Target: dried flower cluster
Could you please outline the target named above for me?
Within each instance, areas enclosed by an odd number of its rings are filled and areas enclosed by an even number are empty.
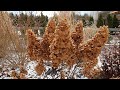
[[[100,30],[96,33],[94,37],[85,43],[83,43],[83,26],[82,22],[78,22],[75,27],[75,31],[71,32],[70,26],[67,20],[67,19],[58,18],[57,22],[57,26],[55,26],[55,22],[53,21],[51,21],[49,22],[44,35],[42,41],[39,41],[36,37],[32,30],[28,30],[28,53],[30,57],[38,61],[40,61],[39,62],[35,69],[40,76],[45,69],[43,64],[43,60],[48,60],[52,61],[52,67],[55,69],[62,63],[68,64],[66,65],[70,67],[77,63],[77,60],[82,61],[83,70],[83,74],[88,77],[92,77],[92,72],[96,70],[93,70],[94,66],[96,65],[98,61],[97,58],[100,53],[102,48],[106,42],[109,34],[108,29],[106,26],[100,27]],[[61,72],[61,79],[62,77],[63,76]]]
[[[91,69],[90,74],[86,74],[86,76],[90,79],[98,79],[98,77],[99,77],[101,73],[101,69],[100,68],[94,69],[95,68]]]
[[[26,79],[25,74],[26,76],[28,72],[23,68],[23,66],[20,67],[20,72],[18,74],[14,69],[11,73],[11,76],[15,79]]]
[[[51,42],[52,44],[52,40],[54,39],[54,34],[56,25],[54,17],[53,19],[52,17],[49,21],[47,26],[45,32],[44,36],[49,35],[47,36],[50,44]]]
[[[38,63],[36,67],[35,66],[35,70],[39,76],[40,75],[41,75],[44,70],[45,72],[45,68],[43,64],[42,63]]]
[[[73,43],[78,49],[78,45],[81,43],[83,43],[83,23],[81,21],[77,23],[75,28],[75,32],[74,30],[71,35],[73,42]]]
[[[43,39],[41,41],[37,39],[37,38],[33,32],[31,31],[33,30],[29,30],[27,31],[28,37],[28,53],[32,61],[33,60],[37,60],[39,62],[35,69],[39,74],[40,76],[41,70],[38,69],[43,68],[44,68],[43,64],[42,66],[43,60],[50,60],[49,56],[50,54],[50,49],[49,48],[50,44],[52,41],[54,37],[55,26],[55,22],[54,19],[51,19],[48,23],[48,24],[45,30],[45,34],[43,35]]]
[[[72,37],[71,41],[72,39],[73,45],[74,45],[76,50],[75,49],[76,52],[75,53],[78,60],[79,58],[78,47],[80,43],[83,43],[83,23],[81,21],[77,23],[74,30],[71,34],[71,39]]]
[[[65,79],[65,75],[64,71],[60,71],[61,77],[61,79]]]
[[[82,74],[89,78],[96,78],[94,77],[100,75],[100,69],[98,69],[98,70],[94,68],[98,62],[97,58],[101,52],[101,51],[109,36],[108,28],[106,26],[100,27],[98,31],[97,30],[93,32],[92,30],[89,30],[85,33],[83,29],[83,25],[82,22],[78,22],[76,25],[72,25],[76,23],[74,23],[73,18],[71,18],[71,14],[68,12],[64,12],[50,19],[45,30],[45,32],[42,39],[40,41],[37,37],[32,31],[31,29],[27,30],[27,41],[28,39],[27,46],[28,54],[31,60],[34,60],[38,62],[38,63],[35,68],[36,71],[38,75],[47,75],[44,73],[49,73],[49,75],[53,76],[60,74],[60,79],[66,79],[65,75],[69,78],[73,78],[75,72],[78,70],[77,67],[83,67],[82,70],[83,68]],[[13,27],[10,19],[7,13],[1,11],[0,14],[0,32],[1,30],[0,37],[0,64],[4,64],[1,66],[12,65],[12,69],[18,67],[20,70],[19,74],[17,71],[13,70],[11,74],[14,78],[15,79],[23,79],[27,78],[25,76],[28,72],[26,71],[24,67],[27,63],[28,58],[26,54],[26,47],[25,40],[23,40],[23,37],[19,37]],[[113,78],[120,77],[119,58],[119,49],[117,46],[117,50],[115,49],[112,50],[113,52],[107,53],[110,55],[104,54],[104,59],[102,63],[103,65],[102,67],[103,73],[102,73],[105,78]],[[52,67],[49,72],[46,72],[46,65],[47,65]],[[67,75],[64,70],[66,67],[68,71]],[[89,33],[93,33],[90,36]],[[95,34],[95,36],[92,35]],[[87,35],[87,37],[84,36]],[[73,71],[70,70],[72,69]]]
[[[48,26],[46,28],[45,33],[42,40],[41,41],[37,39],[37,38],[33,32],[31,31],[33,30],[29,30],[27,31],[28,37],[28,51],[29,55],[31,58],[31,60],[49,60],[49,56],[50,52],[49,48],[50,44],[52,41],[54,37],[55,23],[53,19],[52,18],[50,22],[49,20]]]
[[[91,40],[90,40],[85,43],[79,45],[79,57],[81,61],[82,59],[83,63],[84,71],[84,75],[90,75],[90,71],[97,63],[98,62],[97,58],[100,53],[102,48],[108,39],[109,34],[108,29],[106,26],[102,26],[104,27],[100,27],[100,29]]]
[[[33,42],[39,43],[37,41],[37,37],[36,39],[34,32],[33,34],[32,30],[29,29],[27,32],[28,40],[28,53],[31,59],[32,60],[36,59],[35,55],[35,51],[34,53],[33,49],[35,46],[34,47],[35,43]]]
[[[55,37],[53,41],[50,46],[50,54],[51,52],[50,57],[51,58],[53,67],[57,68],[59,65],[59,64],[63,62],[67,63],[67,65],[72,66],[74,63],[75,65],[76,60],[76,56],[74,52],[75,50],[75,49],[71,41],[70,34],[69,26],[67,22],[67,20],[60,20],[56,28],[55,35]]]

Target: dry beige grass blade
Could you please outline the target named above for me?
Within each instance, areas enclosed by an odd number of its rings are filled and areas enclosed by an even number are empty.
[[[1,60],[4,60],[4,62],[2,61],[4,64],[9,63],[9,67],[11,63],[11,66],[18,66],[18,64],[22,64],[23,65],[26,60],[27,57],[26,56],[25,50],[26,50],[23,44],[23,40],[22,42],[15,30],[13,26],[12,25],[11,19],[10,18],[7,12],[1,11],[0,14],[0,33],[1,31],[0,36],[0,47],[1,45],[0,49],[1,53],[0,51],[0,56],[4,54],[4,58],[3,55]],[[10,54],[12,54],[15,56],[13,58],[12,55],[10,56]]]
[[[82,41],[86,42],[90,39],[92,39],[92,38],[96,33],[99,29],[100,28],[92,27],[85,27],[83,30],[84,34],[83,37],[84,35],[84,40]]]
[[[57,16],[59,21],[62,20],[66,19],[70,27],[70,29],[69,27],[70,31],[73,31],[75,27],[76,23],[74,19],[74,14],[73,16],[74,12],[72,11],[58,11],[58,16]]]
[[[7,53],[7,49],[10,44],[10,42],[9,38],[10,38],[8,34],[8,32],[7,34],[5,30],[8,28],[5,27],[5,23],[2,17],[2,13],[0,11],[0,57],[3,58],[4,58]]]

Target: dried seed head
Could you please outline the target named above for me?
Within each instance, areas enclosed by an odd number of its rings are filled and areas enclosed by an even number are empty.
[[[19,75],[20,79],[26,79],[25,74],[24,73],[20,73]]]
[[[44,68],[43,64],[38,63],[38,64],[35,68],[35,70],[39,76],[40,75],[45,71],[45,66]]]
[[[16,71],[14,69],[11,74],[12,77],[16,77],[17,75]]]
[[[77,23],[77,24],[75,28],[75,31],[72,32],[71,36],[73,43],[76,47],[77,48],[80,43],[83,43],[83,26],[82,22],[81,22]]]
[[[65,75],[64,71],[60,71],[61,79],[65,79]]]
[[[70,31],[69,26],[67,22],[68,21],[64,19],[59,21],[58,20],[58,24],[57,27],[55,31],[55,37],[53,41],[50,46],[50,54],[51,52],[50,57],[53,63],[53,67],[58,67],[59,64],[64,61],[65,62],[69,65],[73,65],[73,61],[76,61],[74,60],[73,59],[73,54],[75,57],[74,53],[75,55],[74,50],[74,48],[70,38]]]
[[[49,21],[45,30],[45,34],[54,33],[55,29],[56,26],[55,21],[52,17]]]
[[[104,25],[101,29],[100,27],[100,30],[96,33],[94,37],[87,42],[79,45],[79,51],[81,55],[79,56],[82,58],[87,58],[91,60],[93,59],[91,58],[97,58],[100,53],[102,48],[108,39],[109,33],[108,34],[108,30]]]
[[[93,67],[97,64],[98,60],[96,59],[99,55],[101,52],[102,47],[103,47],[108,39],[109,33],[108,32],[108,28],[105,26],[101,27],[100,28],[100,29],[92,39],[87,42],[83,44],[80,44],[79,47],[79,56],[80,60],[82,60],[84,64],[83,63],[84,70],[84,72],[83,70],[84,75],[90,75],[90,72]]]
[[[50,44],[54,38],[54,34],[56,26],[56,25],[55,21],[52,17],[49,21],[45,30],[45,33],[43,37],[45,37],[47,34],[47,37],[49,41]]]
[[[22,66],[20,69],[20,73],[27,74],[28,73],[27,70],[25,70]]]

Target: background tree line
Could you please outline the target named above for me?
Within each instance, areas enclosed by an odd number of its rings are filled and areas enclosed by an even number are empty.
[[[14,26],[23,27],[24,26],[33,27],[37,26],[38,27],[45,27],[48,21],[48,16],[43,15],[42,11],[40,15],[35,15],[32,13],[29,14],[29,15],[25,13],[21,12],[23,13],[17,14],[10,13],[10,16],[12,20],[12,22]]]
[[[109,28],[118,28],[119,24],[119,22],[116,16],[117,15],[114,15],[108,14],[107,17],[105,17],[101,14],[100,13],[97,21],[97,27],[103,26],[104,25],[108,25]]]
[[[94,20],[93,16],[91,16],[85,13],[86,14],[82,15],[74,14],[74,17],[75,21],[80,20],[84,21],[83,22],[83,26],[89,26],[93,25],[94,21]]]
[[[12,24],[16,27],[18,28],[19,27],[21,32],[23,33],[21,34],[25,35],[26,30],[29,28],[35,27],[34,28],[36,29],[32,30],[36,33],[34,34],[38,34],[38,31],[41,26],[43,29],[40,29],[40,34],[43,35],[46,24],[47,26],[48,20],[48,16],[43,15],[42,11],[40,14],[41,15],[36,15],[31,12],[29,14],[21,12],[22,13],[18,14],[9,13],[10,17],[12,20]],[[94,22],[94,21],[93,17],[88,15],[88,14],[81,15],[75,14],[73,11],[73,18],[77,23],[78,20],[82,20],[83,21],[83,25],[86,26],[91,26]]]
[[[32,12],[28,14],[27,13],[23,13],[23,12],[19,14],[17,14],[9,13],[10,17],[12,20],[12,24],[16,27],[18,28],[19,27],[21,32],[22,32],[23,35],[25,35],[26,29],[31,28],[35,27],[34,28],[36,29],[32,30],[37,34],[38,34],[38,31],[40,27],[42,27],[44,28],[40,30],[41,34],[45,33],[44,32],[45,27],[48,21],[48,16],[43,15],[42,11],[40,14],[41,15],[36,15],[32,13]]]

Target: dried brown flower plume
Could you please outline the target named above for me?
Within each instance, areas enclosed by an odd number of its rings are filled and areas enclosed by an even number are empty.
[[[109,33],[108,28],[105,26],[101,27],[100,28],[100,29],[91,40],[90,40],[85,43],[79,45],[79,58],[83,61],[84,73],[91,74],[89,73],[92,68],[96,65],[98,61],[97,58],[101,52],[101,50],[104,45],[108,39]]]
[[[75,50],[72,44],[70,37],[70,33],[69,26],[67,20],[61,20],[57,21],[59,22],[55,31],[55,37],[53,41],[50,46],[50,57],[52,61],[53,67],[57,68],[58,67],[60,63],[64,62],[68,64],[66,65],[73,66],[71,65],[75,64],[76,60],[75,58],[76,58],[74,51]]]
[[[76,47],[79,47],[77,46],[81,43],[83,43],[83,23],[81,21],[77,23],[75,28],[75,32],[74,30],[71,35],[73,42]]]
[[[39,63],[38,64],[35,68],[35,70],[39,76],[40,75],[44,72],[42,71],[45,71],[45,66],[44,68],[43,64]]]
[[[84,43],[83,40],[83,26],[82,22],[78,22],[75,27],[74,31],[71,33],[70,25],[69,24],[67,20],[68,19],[64,19],[60,18],[57,21],[57,27],[54,20],[52,18],[49,22],[45,30],[45,32],[41,41],[37,39],[37,38],[34,33],[30,30],[27,31],[28,37],[28,53],[32,60],[33,59],[39,61],[39,62],[35,69],[40,76],[45,69],[45,68],[43,64],[43,60],[51,60],[52,62],[52,67],[54,68],[58,68],[58,66],[62,63],[64,63],[71,67],[78,62],[77,61],[77,60],[82,61],[83,70],[83,74],[88,77],[91,77],[97,73],[93,73],[93,71],[98,72],[93,69],[94,67],[98,62],[97,58],[98,56],[101,52],[102,47],[103,47],[107,40],[109,35],[108,29],[106,26],[100,27],[99,31],[97,32],[93,38]]]
[[[27,30],[28,38],[28,53],[31,58],[31,59],[39,61],[43,60],[41,61],[46,60],[50,60],[49,55],[50,55],[50,51],[49,48],[50,44],[52,41],[54,37],[55,23],[53,19],[51,19],[48,24],[46,28],[45,33],[42,40],[41,41],[37,39],[37,37],[35,35],[32,31],[33,30]]]

